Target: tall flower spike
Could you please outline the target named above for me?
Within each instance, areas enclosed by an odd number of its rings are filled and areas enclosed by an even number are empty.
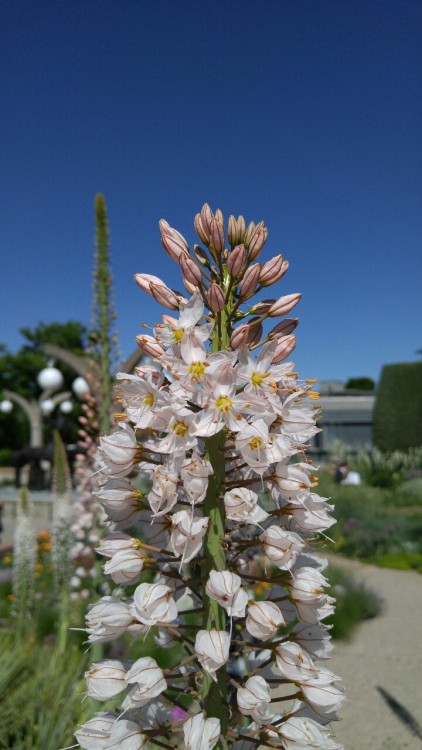
[[[265,320],[286,315],[300,300],[300,294],[284,294],[276,299],[252,299],[257,292],[283,278],[288,266],[282,255],[260,262],[267,236],[266,225],[229,217],[227,241],[222,213],[205,204],[195,218],[195,228],[206,250],[194,245],[192,255],[185,238],[162,219],[160,227],[164,249],[178,264],[191,298],[187,301],[154,275],[136,274],[139,287],[174,311],[153,328],[154,336],[138,335],[138,344],[154,358],[154,364],[137,368],[135,375],[118,378],[123,412],[115,432],[101,438],[98,460],[100,485],[97,493],[112,529],[97,551],[106,558],[104,572],[112,579],[110,593],[91,607],[86,618],[89,643],[112,641],[128,633],[135,663],[114,660],[98,661],[87,671],[88,694],[121,703],[120,714],[102,713],[76,731],[77,742],[88,750],[136,750],[153,746],[183,750],[253,750],[262,745],[293,750],[341,750],[325,726],[334,719],[344,695],[336,675],[315,663],[330,654],[329,632],[323,621],[334,612],[323,565],[314,554],[317,540],[333,523],[330,504],[315,494],[315,470],[303,454],[316,431],[313,381],[300,381],[288,359],[294,347],[297,319],[286,317],[265,334]],[[149,632],[158,649],[172,648],[165,654],[145,654],[145,637]],[[276,700],[283,700],[283,714],[273,713]]]

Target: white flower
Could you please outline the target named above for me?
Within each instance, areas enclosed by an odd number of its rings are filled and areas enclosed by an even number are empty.
[[[118,719],[114,724],[107,742],[104,746],[104,750],[141,750],[146,747],[148,737],[140,731],[139,727],[135,722],[123,719]]]
[[[136,581],[139,577],[144,564],[144,557],[142,553],[135,549],[124,549],[116,552],[110,560],[108,560],[104,566],[104,573],[111,576],[112,580],[117,583],[126,583]]]
[[[203,538],[207,530],[209,519],[208,517],[193,517],[186,510],[182,510],[175,513],[172,517],[172,530],[170,540],[174,555],[178,557],[182,556],[182,562],[187,563],[197,555],[202,545]]]
[[[100,500],[103,508],[110,520],[121,528],[127,528],[139,520],[142,509],[140,502],[142,494],[139,490],[135,489],[125,477],[115,478],[111,477],[94,493]]]
[[[185,459],[180,473],[184,488],[189,498],[192,503],[198,503],[202,502],[206,494],[208,486],[208,478],[213,472],[212,466],[208,460],[204,459],[198,454],[194,453],[191,458]]]
[[[256,473],[261,474],[273,463],[281,459],[283,454],[276,441],[269,434],[269,430],[265,419],[257,418],[250,425],[244,420],[240,425],[236,438],[236,446],[245,461]]]
[[[343,750],[343,745],[335,741],[330,735],[330,730],[320,725],[312,719],[292,716],[278,725],[277,730],[267,729],[267,735],[271,740],[281,739],[284,750],[309,750],[309,748],[317,748],[320,750]]]
[[[97,553],[111,558],[116,552],[133,549],[138,549],[142,546],[139,540],[121,532],[115,532],[104,538],[96,550]]]
[[[214,681],[218,681],[214,673],[229,660],[230,636],[226,631],[219,631],[212,628],[210,631],[204,630],[198,631],[195,642],[195,653],[204,670],[208,672]]]
[[[279,608],[275,603],[268,601],[256,601],[254,602],[249,602],[248,609],[248,614],[245,625],[251,636],[260,640],[266,640],[274,636],[280,627],[286,623]]]
[[[332,711],[337,711],[341,704],[344,698],[344,689],[338,683],[339,678],[329,670],[324,668],[319,668],[314,676],[301,684],[301,688],[304,700],[313,708],[319,712]]]
[[[142,583],[135,589],[133,600],[133,607],[136,614],[136,618],[142,623],[149,626],[155,625],[159,622],[173,622],[177,617],[177,608],[176,603],[172,597],[173,592],[171,588],[162,584],[154,584]]]
[[[116,695],[126,688],[126,684],[125,680],[126,674],[126,670],[121,661],[115,660],[104,660],[92,665],[89,671],[85,673],[85,677],[87,684],[87,692],[88,696],[97,700],[106,700]]]
[[[95,717],[82,724],[75,733],[75,737],[81,748],[85,750],[104,750],[106,743],[110,736],[110,733],[116,721],[117,715],[110,712],[100,712],[95,715]]]
[[[87,630],[89,634],[88,641],[91,643],[112,640],[123,634],[132,621],[132,616],[128,605],[112,596],[105,596],[90,608],[86,616]]]
[[[177,489],[178,475],[176,471],[171,471],[165,466],[156,466],[153,471],[153,485],[148,495],[148,501],[155,516],[163,515],[169,511],[174,506],[177,501]]]
[[[333,648],[331,641],[331,637],[327,628],[320,625],[311,625],[299,622],[292,631],[291,636],[296,641],[314,657],[324,659],[328,658]]]
[[[202,712],[187,720],[183,725],[185,750],[212,750],[217,743],[221,732],[220,719],[212,717],[206,719],[204,713]]]
[[[224,498],[226,517],[231,520],[240,521],[250,524],[258,524],[268,518],[268,514],[258,504],[258,495],[253,491],[244,487],[231,490],[225,493]]]
[[[283,497],[289,499],[293,499],[299,497],[309,490],[312,484],[309,474],[311,470],[316,470],[305,463],[289,464],[285,461],[282,461],[276,465],[272,479],[278,487]]]
[[[245,613],[245,609],[248,601],[248,597],[246,593],[241,587],[241,580],[238,575],[227,570],[220,572],[213,570],[210,572],[208,581],[206,587],[206,594],[211,598],[218,602],[218,604],[226,610],[229,616],[234,617],[244,617]]]
[[[135,687],[127,695],[123,704],[123,708],[127,709],[142,706],[160,694],[166,689],[167,685],[163,672],[153,658],[147,656],[139,659],[134,663],[126,675],[126,682],[130,684],[135,683]]]
[[[278,669],[282,672],[283,676],[288,678],[289,680],[301,682],[314,677],[317,671],[315,666],[309,654],[296,643],[288,641],[278,645],[275,652],[276,656],[276,664]]]
[[[290,570],[294,565],[303,546],[302,540],[296,533],[287,531],[278,526],[271,525],[258,537],[262,541],[267,558],[281,569]]]
[[[259,676],[253,676],[248,679],[243,687],[238,688],[237,693],[237,704],[242,714],[250,716],[259,724],[265,723],[268,719],[269,713],[269,705],[271,701],[269,685],[263,677]]]
[[[100,446],[98,450],[100,458],[100,468],[103,473],[112,475],[116,477],[125,476],[131,472],[134,465],[141,460],[142,448],[137,442],[134,430],[126,423],[119,423],[119,430],[109,435],[100,437]]]

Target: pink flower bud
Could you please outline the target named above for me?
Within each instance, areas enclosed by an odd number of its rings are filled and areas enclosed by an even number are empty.
[[[229,244],[230,244],[232,248],[237,244],[237,223],[235,217],[232,215],[229,216],[228,227],[228,234]]]
[[[253,325],[252,324],[257,319],[253,317],[250,321],[250,330],[248,338],[248,346],[252,346],[259,342],[262,336],[263,332],[263,327],[261,323]]]
[[[208,258],[205,252],[199,245],[195,244],[194,247],[194,253],[200,263],[205,266],[207,267],[211,266]]]
[[[246,248],[248,248],[253,234],[255,230],[255,223],[251,221],[246,231],[244,239],[244,243]]]
[[[245,221],[243,216],[240,215],[237,220],[237,242],[241,244],[244,240],[246,229]]]
[[[179,263],[181,267],[184,278],[191,284],[197,286],[201,283],[202,277],[201,273],[197,265],[190,256],[180,255],[179,259]]]
[[[268,235],[268,231],[264,224],[264,222],[260,222],[256,227],[251,238],[249,245],[249,251],[248,256],[249,260],[255,260],[259,256],[261,252]]]
[[[202,221],[201,214],[197,213],[194,220],[194,226],[197,233],[200,239],[205,245],[209,246],[209,232],[205,230]]]
[[[273,304],[268,312],[269,316],[272,317],[282,316],[290,312],[295,305],[300,301],[301,297],[301,293],[292,293],[294,294],[286,295],[281,297]]]
[[[268,286],[277,282],[286,272],[288,268],[288,261],[283,260],[284,256],[281,254],[276,256],[269,261],[263,264],[262,267],[259,280],[262,286]]]
[[[166,286],[164,282],[160,278],[150,274],[140,274],[138,273],[134,275],[135,281],[141,289],[151,295],[150,283],[153,283],[157,285]]]
[[[165,351],[162,346],[158,343],[154,337],[147,335],[144,334],[136,336],[136,340],[141,349],[148,355],[154,357],[158,357],[163,355]]]
[[[269,335],[270,338],[287,336],[294,331],[298,324],[299,320],[298,318],[286,318],[275,326],[272,330]]]
[[[196,291],[198,290],[198,286],[189,282],[184,276],[183,278],[183,282],[186,289],[190,295],[193,295],[195,291]]]
[[[258,263],[253,265],[248,268],[242,281],[239,287],[239,298],[243,301],[253,296],[255,290],[258,282],[261,266],[262,265]]]
[[[210,235],[211,231],[211,222],[214,216],[209,205],[205,203],[202,208],[200,214],[202,225],[205,231]]]
[[[294,334],[290,334],[279,339],[272,360],[272,364],[277,364],[285,360],[291,353],[294,350],[296,342],[296,338]]]
[[[208,305],[211,311],[215,313],[219,312],[223,309],[225,302],[225,297],[224,293],[220,287],[213,281],[206,294]]]
[[[245,248],[243,244],[240,244],[235,247],[229,255],[227,261],[227,268],[231,276],[234,277],[238,276],[243,266],[246,254]]]
[[[179,310],[179,300],[175,293],[165,285],[161,285],[150,283],[150,291],[153,298],[160,304],[170,309],[175,310]]]
[[[215,213],[215,217],[223,226],[224,228],[224,219],[222,211],[218,208]]]
[[[268,299],[266,300],[262,300],[255,305],[253,306],[252,311],[257,314],[262,315],[268,312],[268,311],[275,302],[277,300],[273,299]]]
[[[211,221],[210,228],[210,239],[211,243],[219,257],[224,248],[224,228],[223,224],[213,217]]]
[[[250,330],[249,324],[242,324],[236,328],[233,332],[231,336],[230,342],[232,349],[237,349],[247,344]]]
[[[176,230],[171,227],[165,220],[161,219],[159,223],[162,244],[165,250],[171,258],[177,262],[181,255],[189,255],[189,249],[185,238]]]

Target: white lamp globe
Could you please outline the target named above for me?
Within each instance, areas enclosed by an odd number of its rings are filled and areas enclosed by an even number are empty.
[[[60,405],[60,411],[64,414],[69,414],[71,413],[73,409],[73,405],[71,401],[69,400],[64,400]]]
[[[75,394],[79,398],[84,398],[88,394],[90,390],[89,386],[87,382],[83,377],[79,376],[73,381],[72,388]]]
[[[41,411],[44,416],[47,416],[51,414],[55,407],[54,401],[51,399],[44,399],[41,403],[40,405]]]
[[[6,399],[1,402],[0,403],[0,411],[7,414],[11,412],[13,409],[13,403],[8,399]]]
[[[56,368],[52,366],[48,366],[42,370],[39,374],[37,378],[38,385],[44,390],[49,390],[53,391],[59,389],[63,384],[63,376],[61,372]]]

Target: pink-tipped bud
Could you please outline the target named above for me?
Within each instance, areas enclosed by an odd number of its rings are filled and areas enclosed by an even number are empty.
[[[163,355],[165,351],[163,347],[158,343],[154,337],[145,334],[141,334],[136,336],[137,343],[144,352],[148,355],[154,357],[158,357]]]
[[[253,324],[257,318],[252,318],[249,323],[250,329],[248,340],[248,346],[252,346],[256,344],[261,340],[263,333],[263,327],[261,323]]]
[[[244,240],[244,244],[247,249],[248,247],[252,237],[255,230],[255,223],[251,221],[245,233]]]
[[[159,223],[162,244],[169,257],[178,262],[181,255],[189,255],[189,247],[184,237],[176,230],[171,227],[165,220],[161,219]]]
[[[198,286],[189,282],[185,277],[182,277],[183,284],[190,295],[194,294],[194,292],[198,291]]]
[[[215,217],[222,225],[224,229],[224,219],[222,211],[218,208],[217,209],[215,213]]]
[[[253,296],[255,290],[258,282],[261,266],[262,265],[258,263],[254,264],[248,268],[240,285],[239,286],[239,296],[242,301],[246,300],[252,296]]]
[[[237,349],[247,344],[250,328],[248,324],[243,324],[235,328],[231,336],[230,342],[232,349]]]
[[[215,313],[219,312],[223,309],[225,302],[225,297],[224,293],[220,287],[214,282],[210,286],[206,294],[206,297],[208,304],[210,310]]]
[[[228,222],[228,237],[229,243],[232,248],[238,243],[237,237],[237,223],[235,217],[230,214]]]
[[[259,281],[262,286],[268,286],[277,282],[286,272],[289,265],[288,261],[283,260],[284,256],[281,254],[274,257],[262,265]]]
[[[237,243],[241,243],[245,241],[244,240],[246,230],[246,226],[244,217],[240,215],[237,220]]]
[[[227,268],[231,276],[234,277],[238,276],[243,266],[245,259],[246,255],[246,251],[244,245],[240,244],[235,247],[229,255],[227,259]]]
[[[249,260],[255,260],[260,254],[262,250],[268,235],[268,231],[263,221],[261,221],[256,227],[254,231],[250,240],[248,256]]]
[[[298,318],[286,318],[274,327],[269,334],[269,338],[280,338],[284,336],[288,336],[297,327],[299,320]]]
[[[262,300],[255,305],[251,308],[251,311],[259,315],[262,315],[267,313],[276,300],[274,299],[269,299],[265,300]]]
[[[158,277],[154,275],[150,274],[140,274],[138,273],[134,275],[135,281],[142,290],[146,292],[152,296],[151,290],[150,288],[150,284],[153,283],[157,285],[166,286],[164,282]]]
[[[214,216],[209,205],[205,203],[202,208],[200,213],[202,225],[205,231],[210,235],[211,231],[211,222]]]
[[[194,226],[197,233],[200,239],[205,245],[209,246],[209,232],[204,228],[202,220],[200,213],[196,213],[194,221]]]
[[[205,252],[199,245],[195,244],[193,250],[196,257],[201,264],[209,268],[210,266],[210,262],[208,257]]]
[[[301,293],[292,293],[294,294],[286,295],[281,297],[273,304],[267,314],[271,317],[283,316],[290,312],[296,304],[300,301],[301,297]]]
[[[179,304],[180,296],[179,296],[165,285],[161,285],[150,283],[150,289],[152,297],[161,305],[169,309],[175,310],[179,310]]]
[[[180,255],[179,261],[182,271],[184,279],[191,284],[197,286],[201,283],[202,279],[201,272],[197,265],[190,256]]]
[[[210,241],[218,256],[219,257],[224,248],[224,226],[220,221],[213,217],[210,224]]]
[[[294,350],[296,342],[296,338],[294,334],[290,334],[290,335],[283,337],[279,340],[272,359],[272,364],[277,364],[283,361],[290,356],[291,352]]]

